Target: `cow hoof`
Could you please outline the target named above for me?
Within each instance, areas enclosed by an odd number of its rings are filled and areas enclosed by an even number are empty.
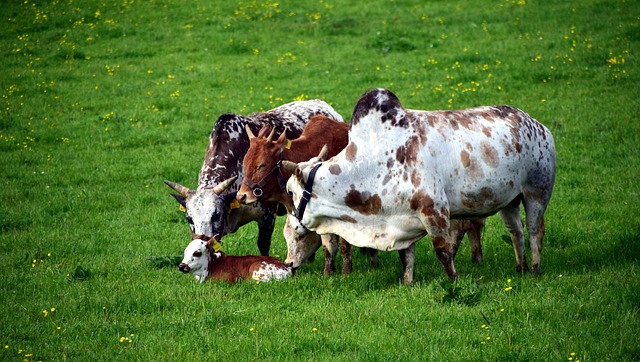
[[[538,275],[539,275],[540,270],[539,265],[540,264],[534,264],[532,268],[532,274],[537,276]]]

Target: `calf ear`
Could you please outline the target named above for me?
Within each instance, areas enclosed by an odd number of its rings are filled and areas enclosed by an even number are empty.
[[[286,169],[285,170],[291,174],[293,174],[297,168],[298,165],[295,163],[287,160],[283,160],[282,162],[282,166]]]

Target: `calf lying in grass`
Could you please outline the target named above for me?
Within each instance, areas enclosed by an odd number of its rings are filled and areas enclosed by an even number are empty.
[[[267,256],[229,256],[220,251],[220,245],[215,236],[207,240],[200,238],[196,238],[192,240],[185,250],[183,260],[178,267],[181,272],[193,274],[200,283],[204,282],[208,279],[225,280],[229,283],[234,283],[239,280],[252,280],[261,281],[280,280],[293,276],[292,268],[286,265],[281,261],[275,258]]]

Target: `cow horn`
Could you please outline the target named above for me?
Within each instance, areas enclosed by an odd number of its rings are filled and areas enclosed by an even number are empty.
[[[232,184],[235,182],[238,177],[237,175],[236,175],[220,183],[213,188],[214,194],[215,192],[218,196],[219,195],[224,191]]]
[[[245,130],[250,140],[256,137],[253,133],[248,125],[245,125]]]
[[[266,140],[267,143],[271,142],[275,134],[275,126],[271,131]]]
[[[291,174],[293,174],[298,165],[295,163],[287,160],[283,160],[282,162],[282,166],[286,169],[285,170]]]
[[[325,161],[326,157],[328,154],[328,147],[326,143],[322,148],[318,156],[318,157],[320,160],[321,161]]]
[[[165,179],[164,183],[171,188],[182,195],[182,196],[187,197],[191,194],[193,193],[193,191],[186,187],[176,183],[166,180]]]

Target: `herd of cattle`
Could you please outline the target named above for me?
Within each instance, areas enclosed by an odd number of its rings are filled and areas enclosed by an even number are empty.
[[[463,236],[468,234],[474,262],[483,260],[480,239],[485,217],[499,213],[511,236],[518,271],[529,270],[525,255],[524,225],[520,215],[520,203],[524,208],[530,241],[532,272],[538,274],[544,231],[544,213],[551,197],[555,176],[555,148],[552,135],[546,127],[521,110],[507,106],[478,107],[463,110],[425,111],[405,109],[393,93],[384,88],[367,91],[358,101],[349,124],[328,104],[319,100],[291,102],[266,112],[248,115],[224,114],[214,124],[196,190],[168,181],[164,182],[179,194],[172,195],[185,209],[192,236],[179,268],[181,272],[193,274],[201,283],[210,278],[232,282],[243,278],[264,281],[287,278],[322,246],[325,258],[324,275],[335,273],[335,257],[340,249],[344,274],[351,273],[351,246],[358,246],[369,252],[372,264],[377,265],[377,251],[398,250],[403,269],[403,283],[412,284],[416,241],[429,234],[435,251],[450,280],[457,280],[454,259]],[[261,256],[228,256],[220,251],[221,237],[252,221],[258,221],[258,248]],[[289,254],[284,262],[268,256],[276,215],[286,215],[284,234]]]

